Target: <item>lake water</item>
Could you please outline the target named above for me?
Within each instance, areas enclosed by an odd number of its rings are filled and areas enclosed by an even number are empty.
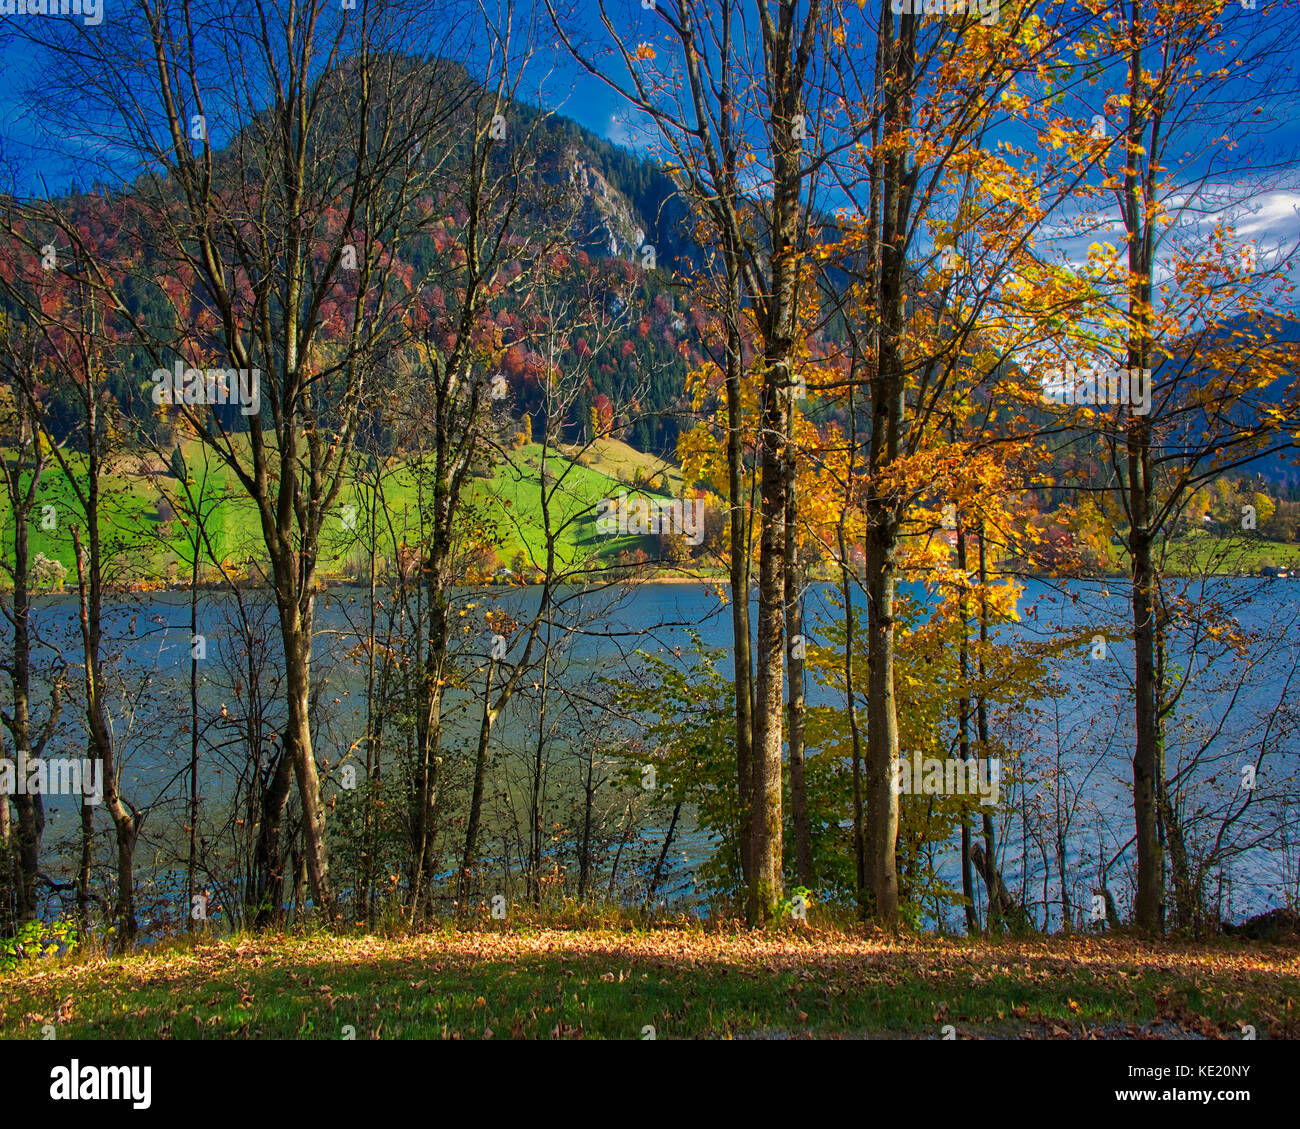
[[[1059,584],[1030,579],[1019,602],[1020,617],[999,638],[1031,644],[1069,636],[1085,640],[1051,662],[1056,690],[1023,708],[992,710],[993,732],[1019,753],[995,809],[1001,869],[1011,891],[1039,907],[1040,923],[1060,925],[1057,836],[1063,840],[1071,904],[1089,905],[1100,863],[1121,853],[1131,835],[1131,649],[1119,639],[1129,618],[1123,581]],[[1166,726],[1169,773],[1178,775],[1193,840],[1207,847],[1221,834],[1244,848],[1213,874],[1225,914],[1237,917],[1287,903],[1296,897],[1300,850],[1291,826],[1296,814],[1296,666],[1300,662],[1299,581],[1224,578],[1190,585],[1182,596],[1262,636],[1236,658],[1203,654],[1204,642],[1179,636],[1171,644],[1171,667],[1195,676]],[[123,791],[146,811],[146,834],[173,834],[183,807],[189,751],[189,595],[173,592],[121,598],[104,617],[115,739],[121,752]],[[637,667],[637,650],[669,659],[690,653],[693,632],[706,648],[729,649],[731,613],[715,589],[703,584],[647,583],[628,589],[565,590],[554,616],[553,639],[565,639],[548,674],[556,684],[576,692]],[[358,648],[369,620],[362,590],[336,588],[318,597],[314,667],[318,698],[317,755],[335,766],[364,729],[366,662]],[[493,733],[501,756],[492,781],[508,798],[487,810],[483,850],[511,851],[533,750],[539,701],[528,684]],[[200,599],[199,629],[207,641],[200,694],[201,713],[211,719],[236,691],[220,660],[231,652],[231,595],[207,592]],[[685,812],[659,891],[683,906],[703,905],[695,872],[713,849]],[[537,590],[501,588],[458,593],[453,616],[470,627],[467,641],[486,655],[491,639],[481,617],[488,606],[524,618],[536,604]],[[53,873],[68,873],[78,826],[77,806],[63,797],[48,797],[46,843]],[[42,636],[75,660],[76,602],[71,596],[42,598],[35,617]],[[227,796],[239,771],[238,758],[210,733],[202,754],[203,798]],[[479,718],[473,698],[452,694],[445,747],[462,763]],[[819,626],[837,618],[833,587],[815,584],[807,593],[805,616],[810,643],[819,639]],[[66,705],[61,731],[46,755],[84,756],[83,722],[75,701]],[[571,813],[576,803],[573,771],[553,766],[548,773],[548,815]],[[644,826],[628,864],[646,869],[662,841],[663,826]],[[1132,859],[1112,864],[1108,879],[1125,913]],[[170,865],[145,842],[140,859],[142,874],[162,881]],[[934,861],[941,875],[958,889],[956,838]],[[809,682],[808,704],[843,706],[842,695]],[[635,718],[596,726],[597,740],[636,732]],[[1265,748],[1256,792],[1242,788],[1242,771]],[[1088,638],[1106,639],[1106,661],[1095,661]],[[935,910],[945,927],[956,927],[960,910]],[[563,729],[548,736],[552,746],[579,739]],[[920,602],[930,598],[921,584],[904,586]],[[548,706],[563,728],[564,712]],[[274,641],[274,615],[264,621]]]

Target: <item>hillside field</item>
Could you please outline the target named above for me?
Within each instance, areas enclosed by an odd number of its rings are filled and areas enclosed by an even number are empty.
[[[682,488],[679,471],[614,439],[593,444],[578,463],[555,449],[546,454],[551,516],[559,559],[566,566],[587,557],[612,563],[621,551],[641,548],[653,555],[653,538],[599,535],[594,525],[598,500],[630,489],[637,471],[648,481],[665,478],[676,493]],[[187,520],[162,501],[159,486],[175,496],[180,486],[161,459],[122,456],[101,479],[107,538],[112,543],[117,530],[124,545],[130,537],[131,551],[118,556],[118,581],[137,584],[188,579],[191,535]],[[466,510],[491,529],[500,565],[509,566],[521,551],[529,562],[545,563],[541,484],[542,445],[529,443],[517,449],[486,478],[470,478]],[[265,553],[256,509],[231,471],[196,439],[182,444],[194,495],[207,519],[208,534],[217,553],[241,572],[245,562],[263,560]],[[333,509],[338,518],[325,524],[320,579],[335,580],[363,575],[368,550],[372,491],[354,478],[344,483]],[[76,496],[56,464],[43,475],[29,535],[32,560],[40,553],[66,567],[70,583],[76,576],[69,516],[80,513]],[[416,540],[419,508],[431,491],[411,463],[387,466],[375,515],[380,557],[392,557],[394,538],[400,545],[406,528]],[[209,580],[217,574],[203,551],[200,572]],[[85,462],[75,451],[66,456],[75,473]],[[137,539],[142,529],[146,535],[143,548]]]

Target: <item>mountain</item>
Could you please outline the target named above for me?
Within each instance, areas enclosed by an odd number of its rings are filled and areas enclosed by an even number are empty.
[[[1234,367],[1249,365],[1261,352],[1260,342],[1267,342],[1263,350],[1283,345],[1300,346],[1300,321],[1294,318],[1243,314],[1201,334],[1192,334],[1173,349],[1174,357],[1163,362],[1154,375],[1158,382],[1162,373],[1185,371],[1194,375],[1198,383],[1211,389],[1241,382],[1242,372],[1226,373],[1198,362],[1197,355],[1207,349],[1232,355]],[[1300,486],[1299,451],[1278,451],[1254,461],[1234,474],[1257,477],[1292,490]],[[1284,367],[1282,375],[1268,385],[1253,392],[1251,410],[1266,406],[1281,406],[1288,389],[1296,383],[1297,374]],[[1182,429],[1192,445],[1205,425],[1203,414],[1192,414]],[[1223,407],[1229,415],[1245,413],[1248,409],[1228,404]],[[1300,433],[1290,437],[1300,444]]]
[[[507,110],[511,136],[528,137],[535,181],[560,202],[520,211],[519,232],[530,224],[551,222],[554,214],[573,216],[569,234],[577,248],[566,284],[590,292],[608,286],[611,311],[624,314],[625,328],[601,345],[591,343],[580,329],[566,336],[557,359],[562,372],[586,366],[591,374],[565,421],[567,440],[580,439],[589,431],[593,408],[627,420],[626,440],[640,450],[673,459],[683,411],[686,370],[703,362],[698,340],[703,321],[683,311],[671,270],[700,258],[687,229],[688,213],[670,178],[651,162],[602,139],[570,120],[532,105],[512,103]],[[199,280],[179,278],[175,266],[161,261],[145,210],[134,203],[148,198],[145,179],[124,190],[70,193],[56,200],[97,253],[118,266],[117,283],[132,317],[162,330],[188,315],[192,322],[208,311]],[[506,358],[501,368],[510,385],[512,408],[536,422],[544,408],[539,358],[531,347],[524,294],[491,295],[480,319],[484,340],[495,340]],[[465,217],[458,196],[460,181],[451,174],[429,225],[394,251],[407,278],[438,277]],[[123,407],[145,424],[156,414],[149,393],[154,361],[136,350],[106,370],[105,383]],[[469,82],[462,66],[439,60],[401,60],[402,82]],[[74,442],[78,409],[72,389],[54,388],[48,414],[56,435]],[[257,149],[234,136],[214,151],[214,180],[235,175],[241,155]],[[340,90],[349,90],[346,64],[337,79]],[[245,129],[272,128],[261,117]],[[441,302],[435,285],[422,294]]]

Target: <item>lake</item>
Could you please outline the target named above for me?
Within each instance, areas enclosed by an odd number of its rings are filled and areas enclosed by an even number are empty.
[[[1000,867],[1010,890],[1035,907],[1043,924],[1060,926],[1061,859],[1072,906],[1089,905],[1102,862],[1122,853],[1131,832],[1131,649],[1119,637],[1129,617],[1123,581],[1057,583],[1036,578],[1025,583],[1017,622],[1002,629],[1001,641],[1037,644],[1065,636],[1084,640],[1049,662],[1056,691],[1018,708],[992,708],[993,733],[1019,754],[1006,771],[996,817]],[[1288,903],[1296,898],[1300,845],[1294,832],[1299,580],[1220,578],[1193,582],[1179,596],[1259,635],[1235,655],[1191,632],[1171,640],[1170,668],[1193,677],[1166,725],[1168,769],[1187,812],[1189,840],[1206,849],[1224,834],[1241,848],[1211,879],[1225,915],[1238,917]],[[694,633],[705,648],[729,648],[731,614],[715,587],[700,583],[646,583],[632,587],[562,591],[553,621],[554,654],[545,778],[548,823],[566,824],[577,810],[577,769],[566,761],[591,743],[637,735],[637,718],[607,719],[578,734],[580,710],[563,701],[638,668],[638,650],[673,661],[690,655]],[[104,616],[115,739],[121,752],[123,792],[148,814],[140,854],[141,877],[169,885],[183,812],[189,751],[189,594],[168,592],[119,598]],[[363,589],[337,588],[318,596],[314,668],[318,696],[317,755],[335,767],[364,730],[367,664],[360,649],[369,619]],[[228,623],[234,597],[206,591],[200,598],[199,630],[206,640],[199,697],[206,725],[200,785],[208,831],[241,769],[240,757],[222,742],[218,715],[239,689],[226,665],[235,638]],[[529,794],[540,700],[527,684],[494,730],[493,802],[485,809],[483,849],[504,859],[522,852],[521,808]],[[705,912],[698,870],[713,848],[685,811],[658,891],[668,902]],[[458,591],[453,617],[468,628],[463,645],[487,656],[492,634],[481,619],[486,608],[525,618],[537,601],[535,588]],[[464,785],[479,715],[476,697],[452,693],[444,748],[451,786]],[[78,826],[77,805],[62,797],[48,797],[46,843],[52,875],[69,874]],[[57,594],[39,599],[35,620],[44,638],[75,661],[76,601]],[[644,874],[658,855],[666,820],[651,820],[632,837],[627,875]],[[813,585],[806,594],[805,618],[810,644],[838,614],[831,585]],[[76,703],[69,703],[49,755],[82,756],[85,742]],[[960,889],[956,838],[933,858],[938,875]],[[1125,910],[1132,863],[1126,859],[1111,866],[1108,882]],[[809,706],[843,705],[841,693],[808,682]],[[928,922],[958,929],[960,910],[936,905]],[[1256,791],[1243,788],[1243,770],[1264,749]],[[622,809],[618,785],[606,787],[604,818]],[[920,583],[903,588],[921,603],[932,598]],[[1098,661],[1093,636],[1105,639],[1105,659]],[[264,621],[275,640],[273,613]]]

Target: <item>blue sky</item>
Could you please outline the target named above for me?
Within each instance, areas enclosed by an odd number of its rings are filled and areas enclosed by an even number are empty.
[[[1300,240],[1300,170],[1289,155],[1300,149],[1300,108],[1294,97],[1248,76],[1225,88],[1244,101],[1258,100],[1251,122],[1261,159],[1281,157],[1281,165],[1250,177],[1229,179],[1209,174],[1206,198],[1189,197],[1189,221],[1207,233],[1218,215],[1233,215],[1241,241],[1255,241],[1263,263],[1294,248]],[[17,189],[22,195],[64,190],[78,175],[76,137],[52,137],[40,103],[41,62],[26,45],[4,34],[6,22],[18,17],[0,17],[0,62],[4,81],[0,89],[0,190]],[[612,142],[636,148],[638,137],[629,111],[616,93],[574,63],[556,41],[544,11],[539,14],[541,49],[525,78],[524,93]],[[1257,8],[1231,12],[1245,39],[1294,25],[1289,56],[1278,60],[1293,83],[1292,66],[1300,57],[1300,6],[1295,0],[1270,6],[1266,0],[1257,0]],[[606,9],[613,24],[632,42],[657,39],[659,20],[636,0],[607,0]],[[1089,242],[1120,236],[1114,207],[1102,215],[1102,226],[1090,235],[1061,237],[1056,242],[1072,262],[1083,261]],[[594,2],[584,5],[574,35],[602,42],[605,34],[596,17]],[[105,0],[104,19],[108,23],[119,0]],[[852,3],[845,8],[850,20],[866,19]],[[611,75],[622,78],[622,61],[611,60]]]
[[[57,194],[81,178],[84,187],[87,174],[76,162],[77,139],[52,137],[38,103],[43,65],[30,46],[5,33],[7,21],[26,17],[0,17],[0,191],[16,190],[23,195],[42,193],[43,187]],[[562,48],[541,51],[524,78],[523,95],[571,118],[597,135],[630,148],[638,148],[625,106],[606,84],[577,67]],[[629,21],[628,28],[650,27],[650,16],[642,10],[638,0],[614,0],[606,5],[612,16]],[[540,41],[549,48],[555,39],[544,9],[540,9]],[[104,0],[103,22],[111,22],[114,7],[123,0]],[[603,36],[604,29],[595,23],[577,32]]]

